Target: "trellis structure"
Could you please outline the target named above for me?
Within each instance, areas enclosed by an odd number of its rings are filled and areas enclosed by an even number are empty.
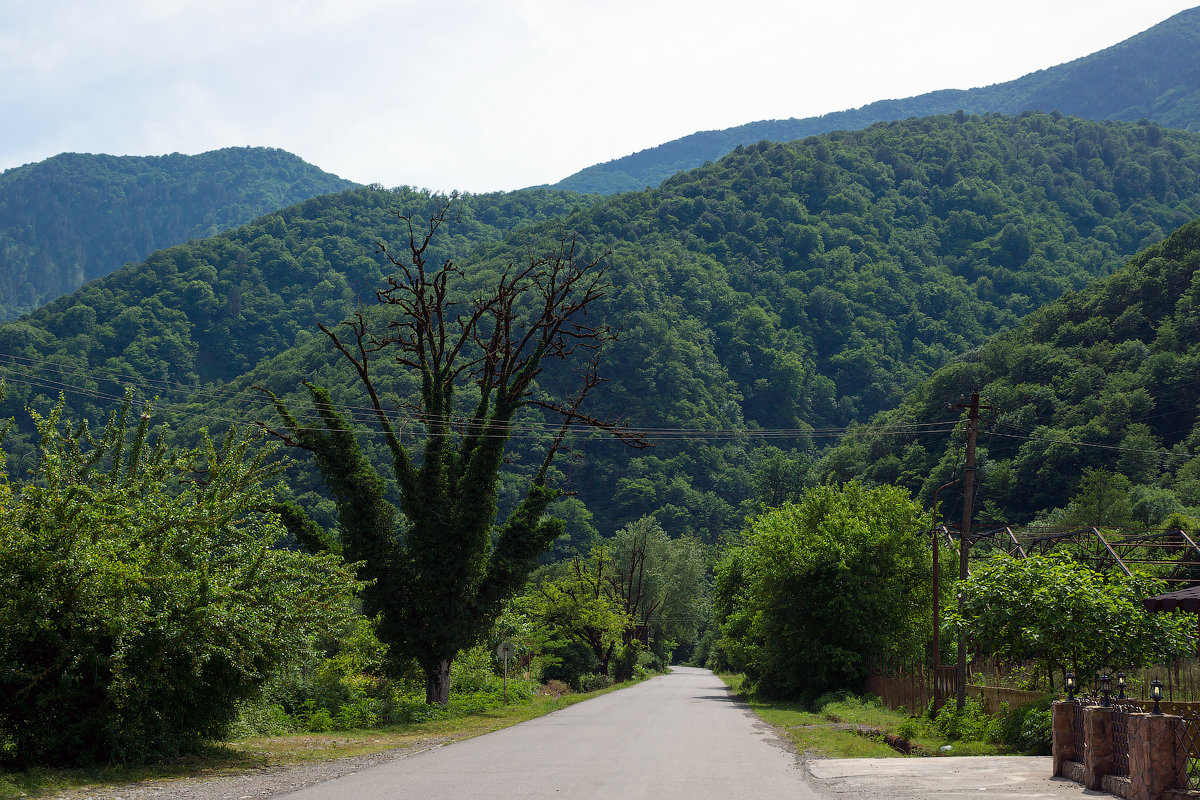
[[[968,541],[973,557],[1003,552],[1013,557],[1021,558],[1048,553],[1057,548],[1072,546],[1076,556],[1096,570],[1105,572],[1115,569],[1127,575],[1132,574],[1131,566],[1162,566],[1166,573],[1156,577],[1168,582],[1193,584],[1200,581],[1200,547],[1192,536],[1182,529],[1147,532],[1103,532],[1096,527],[1061,530],[998,526],[982,529],[969,535]],[[954,547],[958,540],[958,531],[942,524],[936,529],[935,538],[941,538]]]

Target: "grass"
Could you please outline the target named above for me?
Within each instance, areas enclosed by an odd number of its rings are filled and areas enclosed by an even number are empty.
[[[904,739],[912,745],[911,756],[978,755],[997,755],[1003,752],[999,746],[985,742],[949,742],[938,732],[932,721],[852,698],[827,704],[817,713],[799,703],[758,698],[743,690],[744,677],[740,675],[720,675],[731,690],[747,703],[755,713],[789,740],[807,757],[855,758],[906,757],[903,753],[887,743],[887,737]],[[940,750],[945,745],[952,747],[949,751]]]
[[[544,715],[597,696],[633,685],[635,680],[588,693],[536,697],[527,704],[506,706],[456,718],[432,720],[422,723],[320,733],[300,733],[244,739],[211,745],[195,754],[158,764],[71,769],[39,768],[20,773],[0,772],[0,800],[46,797],[59,792],[146,782],[167,782],[184,778],[214,778],[269,768],[371,754],[397,748],[423,749],[482,735]]]

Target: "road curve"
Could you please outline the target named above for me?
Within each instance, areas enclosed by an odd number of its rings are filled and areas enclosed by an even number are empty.
[[[403,798],[491,799],[506,796],[534,800],[545,798],[652,798],[656,800],[732,800],[786,797],[790,800],[818,800],[819,796],[804,781],[802,764],[775,732],[731,696],[724,684],[707,669],[677,668],[670,674],[593,699],[501,731],[404,758],[283,796],[289,800],[377,800]]]

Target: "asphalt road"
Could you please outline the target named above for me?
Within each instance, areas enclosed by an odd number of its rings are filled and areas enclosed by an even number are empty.
[[[457,799],[518,797],[524,800],[610,798],[669,800],[731,800],[785,797],[794,800],[818,800],[823,797],[805,783],[803,765],[776,733],[730,696],[723,683],[706,669],[677,668],[669,675],[657,677],[636,686],[602,696],[498,732],[404,758],[283,796],[291,800],[375,800],[403,798]]]
[[[732,800],[774,798],[811,800],[963,800],[987,797],[1015,800],[1076,800],[1096,794],[1061,778],[1052,778],[1049,757],[971,757],[801,760],[775,732],[730,695],[724,684],[708,670],[676,667],[672,673],[488,735],[407,756],[282,796],[291,800],[373,800],[411,798],[447,800],[510,797],[526,800],[607,798],[669,800]]]

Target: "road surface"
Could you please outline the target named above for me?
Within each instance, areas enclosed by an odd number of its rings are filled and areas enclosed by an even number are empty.
[[[708,670],[676,667],[672,673],[494,733],[408,756],[281,796],[290,800],[372,800],[414,798],[445,800],[510,797],[524,800],[614,798],[625,800],[732,800],[778,798],[793,800],[962,800],[986,797],[1014,800],[1077,800],[1095,794],[1071,782],[1050,777],[1050,758],[1021,757],[971,757],[801,760],[784,740],[729,693],[725,685]]]
[[[706,669],[677,668],[669,675],[657,677],[627,689],[602,696],[498,732],[404,758],[287,795],[288,800],[376,800],[406,798],[460,799],[514,797],[524,800],[609,798],[667,800],[733,800],[784,797],[794,800],[823,799],[805,782],[803,764],[773,730],[731,697],[724,684]]]

